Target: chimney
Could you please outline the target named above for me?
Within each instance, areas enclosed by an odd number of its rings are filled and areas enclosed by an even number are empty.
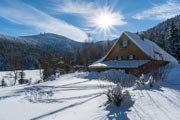
[[[145,38],[144,35],[141,35],[141,39],[144,41]]]
[[[137,34],[144,42],[145,37],[143,32],[137,32]]]

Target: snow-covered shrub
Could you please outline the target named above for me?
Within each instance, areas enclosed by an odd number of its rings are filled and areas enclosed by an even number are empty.
[[[112,70],[108,70],[103,72],[90,72],[86,77],[86,78],[91,79],[105,80],[111,82],[118,83],[122,83],[120,84],[124,87],[130,87],[134,85],[135,84],[135,80],[138,78],[130,74],[126,74],[125,72],[121,70],[117,70],[111,69]]]
[[[47,102],[45,100],[53,96],[54,94],[51,89],[52,88],[47,87],[35,86],[27,88],[23,91],[25,91],[25,99],[29,101],[30,102],[36,103],[37,102]]]
[[[149,77],[149,81],[148,79],[150,87],[154,87],[153,86],[155,82],[155,80],[153,76],[152,75]]]
[[[126,100],[127,97],[130,96],[128,91],[126,90],[125,92],[124,89],[119,82],[118,84],[112,87],[112,85],[110,89],[108,89],[105,93],[107,96],[109,102],[113,102],[115,105],[120,106],[124,100]]]
[[[130,74],[125,73],[123,70],[115,70],[111,69],[103,72],[94,72],[88,73],[88,75],[84,78],[93,79],[102,80],[108,83],[109,84],[102,84],[102,81],[100,81],[100,83],[99,87],[103,90],[107,97],[109,102],[113,102],[114,103],[118,106],[120,106],[122,102],[128,93],[127,90],[125,93],[125,88],[132,87],[135,83],[137,79],[138,78]]]
[[[139,78],[140,83],[144,85],[145,75],[143,73]]]

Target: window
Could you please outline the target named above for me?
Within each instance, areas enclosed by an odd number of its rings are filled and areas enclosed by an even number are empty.
[[[123,56],[119,55],[118,58],[118,60],[123,60]]]
[[[119,55],[117,57],[116,55],[116,60],[123,60],[123,56]]]
[[[116,56],[116,60],[118,60],[118,56]]]
[[[122,46],[123,48],[128,46],[128,41],[126,40],[127,41],[122,41]]]
[[[134,55],[130,54],[128,57],[129,60],[132,60],[136,57]]]

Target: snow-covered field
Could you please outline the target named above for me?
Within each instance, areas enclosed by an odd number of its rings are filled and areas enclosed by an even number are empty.
[[[129,119],[136,120],[180,120],[180,76],[180,65],[179,65],[172,69],[168,77],[168,81],[161,83],[161,85],[156,85],[155,88],[151,89],[147,86],[135,88],[135,87],[128,89],[131,95],[131,99],[125,102],[119,107],[107,103],[107,99],[99,85],[103,83],[108,85],[109,83],[100,81],[96,79],[88,79],[88,73],[83,72],[79,72],[63,75],[56,80],[33,85],[19,85],[11,87],[0,88],[0,120],[41,120],[39,119],[48,120],[108,120],[106,119],[115,120],[125,120]]]
[[[24,70],[23,73],[24,71],[25,75],[24,79],[28,79],[29,80],[30,78],[32,83],[36,83],[37,81],[41,80],[40,73],[41,75],[42,69],[41,71],[39,70]],[[8,86],[12,86],[14,83],[14,76],[13,78],[14,74],[13,71],[4,71],[2,72],[1,70],[0,75],[0,84],[1,86],[1,82],[4,77],[4,79],[5,81]],[[21,71],[16,71],[19,72]],[[18,85],[18,82],[17,83]]]

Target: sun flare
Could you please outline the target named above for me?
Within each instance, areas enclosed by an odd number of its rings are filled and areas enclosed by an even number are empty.
[[[100,34],[103,33],[104,36],[106,36],[112,33],[112,32],[115,33],[116,31],[116,27],[119,26],[126,24],[126,22],[122,19],[124,19],[122,15],[120,15],[122,14],[118,12],[114,12],[108,7],[103,8],[98,10],[88,19],[90,23],[95,29],[94,31]]]
[[[113,25],[114,18],[113,18],[112,14],[108,13],[102,13],[98,16],[97,17],[96,21],[97,27],[104,29],[108,29],[112,27]]]

